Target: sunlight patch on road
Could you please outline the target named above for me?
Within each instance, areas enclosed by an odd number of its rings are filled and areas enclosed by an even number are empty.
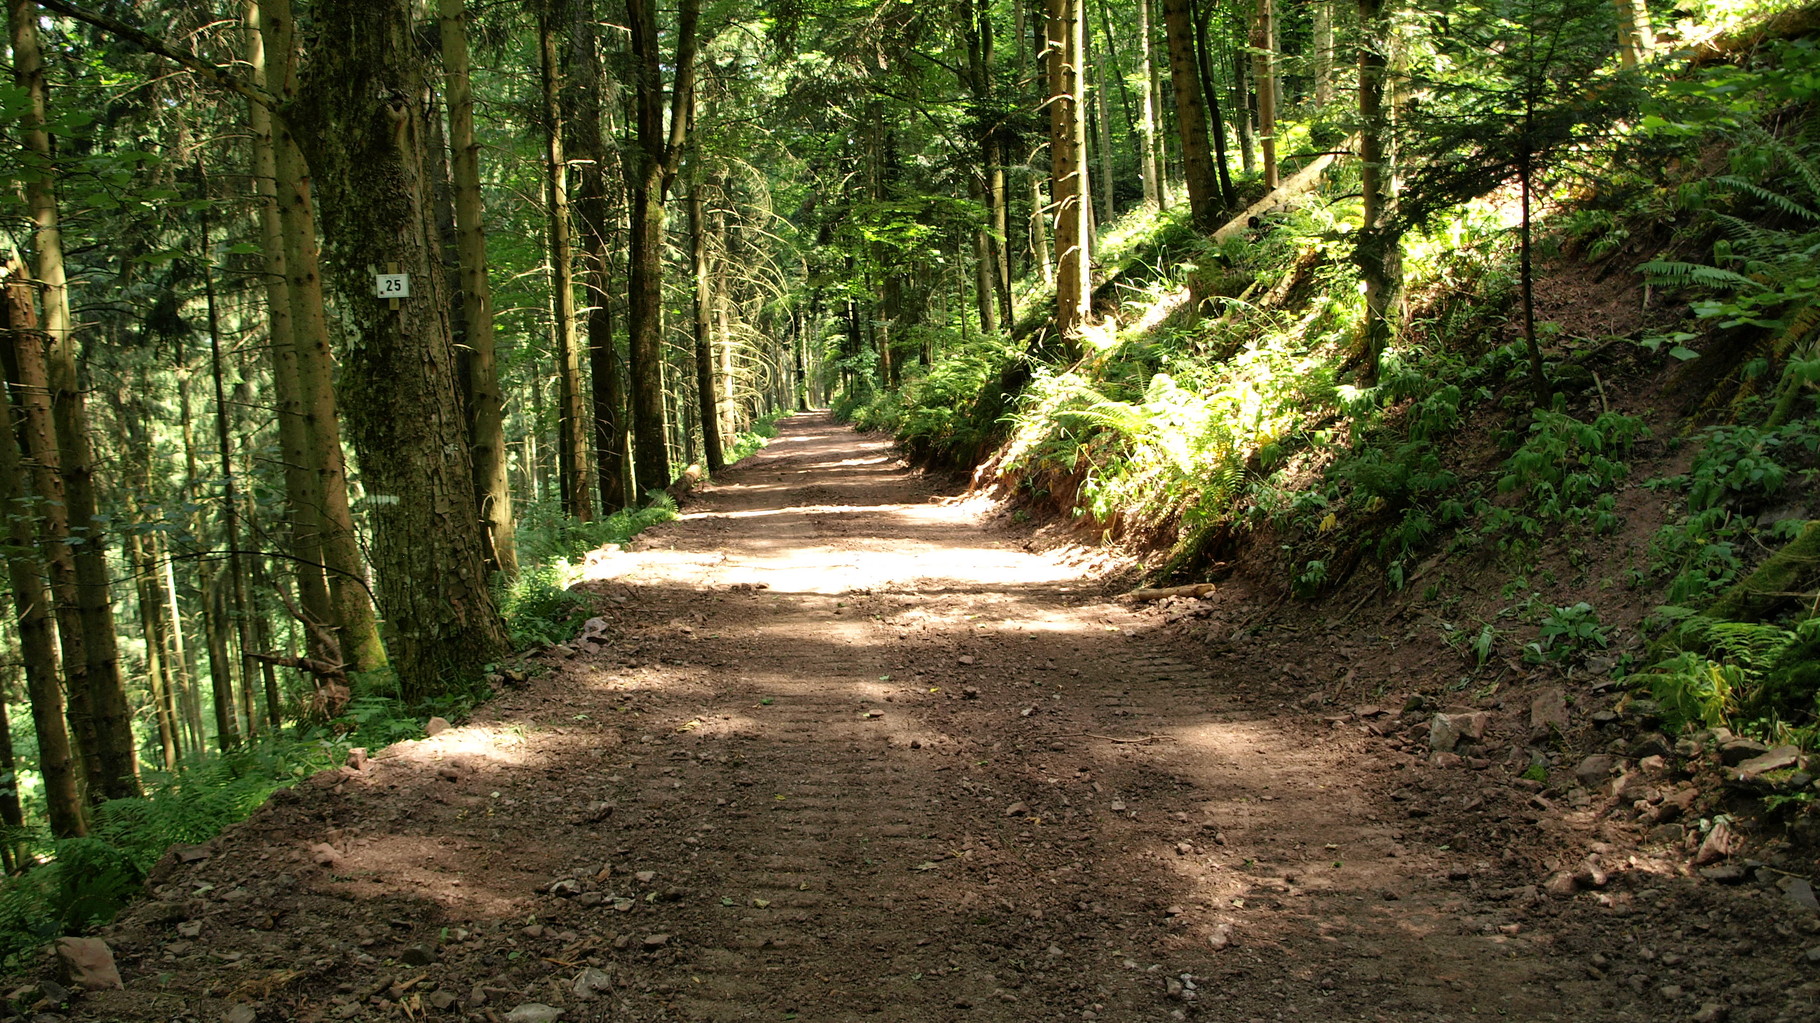
[[[398,743],[388,749],[385,759],[423,765],[435,764],[451,756],[476,757],[501,765],[521,765],[527,761],[528,744],[523,733],[512,729],[494,728],[482,725],[470,725],[449,729],[436,736],[421,740]]]

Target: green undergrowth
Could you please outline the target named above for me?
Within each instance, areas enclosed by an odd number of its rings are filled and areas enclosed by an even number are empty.
[[[604,548],[622,546],[644,529],[676,518],[677,502],[663,491],[651,491],[644,507],[624,509],[599,519],[583,521],[562,514],[546,502],[527,506],[519,521],[518,547],[521,563],[518,577],[496,583],[497,598],[515,648],[522,650],[558,644],[574,636],[589,615],[588,599],[570,588],[580,577],[580,567],[589,553]]]
[[[590,614],[587,598],[571,589],[588,554],[604,548],[621,547],[645,529],[675,519],[678,510],[676,500],[663,491],[651,491],[644,505],[585,522],[565,515],[549,500],[531,503],[521,509],[517,537],[521,568],[516,579],[498,581],[495,590],[515,648],[522,650],[562,643],[575,635]],[[750,428],[733,436],[724,453],[729,467],[759,451],[778,433],[776,423],[788,413],[777,411],[756,419]]]
[[[1737,597],[1812,522],[1820,442],[1820,272],[1820,43],[1773,42],[1736,62],[1665,76],[1599,146],[1564,154],[1538,180],[1544,290],[1598,275],[1626,288],[1641,277],[1659,310],[1598,336],[1545,320],[1535,325],[1545,379],[1536,382],[1521,328],[1517,243],[1508,191],[1495,192],[1410,226],[1402,244],[1407,315],[1372,385],[1360,382],[1362,301],[1351,245],[1360,214],[1356,169],[1341,167],[1323,189],[1223,245],[1184,231],[1181,212],[1136,211],[1108,227],[1094,253],[1117,315],[1083,333],[1080,359],[1060,363],[1026,341],[1050,293],[1026,281],[1017,337],[944,329],[931,367],[911,364],[900,387],[879,387],[863,352],[836,412],[867,429],[891,429],[918,459],[974,464],[1024,506],[1068,516],[1102,536],[1170,550],[1159,577],[1187,582],[1222,560],[1268,561],[1292,595],[1315,602],[1360,585],[1446,608],[1444,577],[1488,573],[1510,606],[1472,627],[1446,628],[1477,672],[1508,652],[1545,669],[1632,672],[1632,684],[1661,703],[1671,728],[1722,724],[1741,732],[1812,743],[1816,718],[1814,595],[1820,558],[1778,572],[1776,600]],[[1645,623],[1602,615],[1593,586],[1651,594],[1664,608]],[[1626,579],[1600,557],[1639,524],[1649,541]],[[1663,480],[1635,479],[1637,460],[1664,461],[1683,449],[1687,473]],[[1655,490],[1654,499],[1625,497],[1638,484]],[[1643,634],[1647,651],[1615,639]]]
[[[756,420],[749,429],[736,433],[723,454],[726,465],[732,466],[761,450],[778,434],[777,422],[788,415],[787,411],[780,410],[767,414]]]
[[[216,755],[184,762],[175,772],[146,771],[143,798],[111,800],[91,809],[89,836],[55,841],[35,829],[3,836],[18,847],[30,869],[0,880],[0,970],[15,971],[44,943],[109,921],[127,903],[141,894],[144,877],[173,844],[200,844],[254,813],[275,791],[295,784],[317,772],[340,767],[354,745],[377,749],[402,740],[422,737],[425,714],[447,709],[406,708],[393,698],[370,691],[357,679],[353,698],[337,719],[305,729],[288,729]]]

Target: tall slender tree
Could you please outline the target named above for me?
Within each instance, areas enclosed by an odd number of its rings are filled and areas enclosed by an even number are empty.
[[[91,798],[134,797],[141,792],[131,719],[117,653],[105,532],[94,479],[95,461],[84,390],[81,385],[56,195],[57,172],[49,137],[47,88],[38,36],[37,5],[26,0],[8,0],[15,78],[27,98],[25,143],[38,168],[25,182],[26,199],[33,221],[37,276],[40,282],[47,379],[73,550],[75,596],[86,672],[85,685],[95,736],[89,784]]]
[[[337,630],[342,655],[352,670],[368,671],[384,667],[388,660],[366,578],[366,563],[358,544],[349,497],[339,411],[321,271],[312,168],[299,147],[300,139],[288,123],[277,123],[274,140],[276,184],[295,347],[299,415],[303,418],[306,466],[315,479],[305,500],[315,502],[318,533],[334,621],[320,624]],[[299,89],[297,31],[291,0],[260,0],[266,59],[265,100],[296,103]]]
[[[672,83],[665,89],[656,0],[626,0],[635,110],[626,165],[631,202],[628,321],[631,389],[630,414],[637,485],[646,490],[668,486],[671,472],[665,413],[662,338],[662,298],[664,205],[676,178],[687,138],[689,101],[693,93],[700,0],[680,0],[675,36]]]
[[[1397,234],[1392,224],[1394,196],[1391,189],[1393,154],[1386,100],[1391,27],[1389,15],[1390,0],[1358,0],[1360,31],[1358,54],[1358,108],[1360,123],[1361,190],[1363,194],[1363,224],[1356,241],[1354,259],[1363,280],[1365,303],[1361,381],[1369,385],[1377,382],[1382,355],[1392,332],[1391,316],[1401,277]]]
[[[479,158],[480,146],[475,136],[474,107],[466,12],[463,0],[438,0],[439,31],[444,73],[444,100],[448,111],[450,159],[460,270],[459,284],[465,330],[462,373],[477,502],[486,533],[488,565],[510,577],[518,574],[513,503],[509,482],[503,407],[498,370],[491,284],[488,277]]]
[[[78,766],[65,722],[65,702],[59,674],[51,591],[44,582],[43,568],[35,554],[40,548],[35,518],[28,510],[35,504],[18,439],[8,387],[0,386],[0,508],[5,509],[5,557],[38,749],[47,814],[53,836],[76,837],[86,833]],[[29,287],[17,278],[18,264],[0,265],[0,332],[37,332],[36,318]]]
[[[1063,350],[1073,350],[1078,343],[1076,336],[1090,316],[1091,274],[1091,248],[1089,176],[1086,155],[1086,130],[1084,21],[1078,0],[1049,0],[1047,73],[1049,88],[1047,104],[1050,117],[1051,189],[1055,210],[1057,328],[1063,338]]]
[[[1192,223],[1204,232],[1216,228],[1220,204],[1219,189],[1215,174],[1207,126],[1200,76],[1195,53],[1194,30],[1189,0],[1164,0],[1164,12],[1170,67],[1183,160],[1183,167]]]
[[[592,419],[584,402],[575,298],[574,251],[568,162],[564,147],[563,71],[559,56],[559,39],[567,23],[559,4],[548,4],[538,15],[538,36],[545,130],[547,210],[551,280],[552,331],[557,364],[557,423],[561,503],[564,513],[584,522],[593,518],[593,489],[588,426]]]

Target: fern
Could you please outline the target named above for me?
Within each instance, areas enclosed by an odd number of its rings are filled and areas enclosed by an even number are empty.
[[[1665,286],[1680,286],[1691,285],[1724,290],[1733,290],[1743,288],[1762,288],[1761,284],[1750,277],[1717,267],[1687,262],[1657,260],[1645,263],[1640,268],[1653,284]]]
[[[1746,194],[1782,212],[1812,222],[1820,222],[1820,213],[1788,196],[1743,178],[1731,175],[1713,177],[1712,182],[1727,189]]]

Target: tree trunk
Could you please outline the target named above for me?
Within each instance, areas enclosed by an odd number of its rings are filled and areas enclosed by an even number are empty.
[[[38,278],[42,286],[43,319],[52,416],[59,451],[73,554],[77,613],[82,632],[86,690],[97,746],[90,759],[97,772],[88,777],[91,799],[139,796],[138,766],[123,680],[119,671],[110,599],[105,537],[94,488],[94,460],[83,393],[80,386],[55,190],[57,176],[47,128],[47,89],[37,34],[37,6],[27,0],[8,0],[15,80],[27,97],[26,145],[41,171],[25,180],[24,191],[33,222]]]
[[[1254,171],[1257,163],[1255,137],[1251,108],[1250,62],[1243,52],[1236,50],[1230,53],[1233,95],[1232,115],[1240,145],[1242,171],[1248,174]]]
[[[1274,5],[1274,0],[1259,0],[1254,47],[1259,51],[1256,58],[1258,116],[1264,181],[1267,189],[1274,189],[1279,185],[1275,134],[1277,81],[1275,63],[1275,53],[1277,32]]]
[[[1200,79],[1195,57],[1193,25],[1188,0],[1164,0],[1165,25],[1169,49],[1171,78],[1173,86],[1183,154],[1184,172],[1193,225],[1206,233],[1217,226],[1220,204],[1219,191],[1211,154]]]
[[[996,296],[996,273],[993,267],[993,257],[990,228],[974,231],[974,277],[975,303],[982,333],[995,333],[998,329],[998,308]],[[970,180],[970,187],[976,198],[985,198],[986,186],[976,178]]]
[[[698,146],[691,155],[690,192],[688,198],[688,220],[693,291],[693,324],[696,403],[702,436],[706,468],[711,473],[720,472],[725,466],[721,437],[720,400],[716,397],[714,343],[711,315],[715,297],[709,266],[704,194],[707,179],[700,165],[701,155]]]
[[[1646,0],[1614,0],[1618,18],[1618,39],[1620,63],[1624,69],[1633,70],[1650,59],[1654,52],[1655,36]]]
[[[554,349],[557,356],[559,485],[563,512],[583,522],[592,519],[593,483],[589,473],[588,411],[584,406],[576,321],[574,286],[574,256],[571,227],[567,160],[563,143],[562,75],[558,60],[556,34],[550,14],[540,15],[538,34],[546,132],[546,173],[552,294]]]
[[[19,775],[14,746],[10,718],[11,689],[16,675],[9,664],[0,674],[0,774],[6,779],[0,782],[0,821],[11,834],[0,843],[0,864],[10,876],[22,872],[30,847],[22,837],[26,832],[26,823],[19,791]]]
[[[1049,0],[1049,50],[1048,65],[1052,195],[1055,207],[1057,326],[1065,353],[1076,351],[1079,333],[1090,315],[1091,282],[1088,173],[1086,160],[1084,35],[1079,0]]]
[[[225,750],[238,746],[241,738],[235,708],[232,674],[232,663],[227,632],[228,604],[227,592],[220,573],[207,569],[200,574],[204,608],[204,641],[208,654],[217,742],[220,749]]]
[[[1334,76],[1334,39],[1333,4],[1338,0],[1313,0],[1313,43],[1314,100],[1317,108],[1323,108],[1332,103],[1335,95]]]
[[[1143,182],[1146,201],[1161,209],[1165,203],[1163,184],[1159,176],[1158,132],[1157,127],[1159,98],[1153,86],[1156,75],[1153,51],[1154,43],[1151,21],[1151,0],[1136,0],[1141,48],[1142,73],[1144,84],[1139,127],[1140,135],[1140,172]]]
[[[286,545],[292,556],[301,609],[321,626],[335,620],[320,542],[322,500],[317,475],[309,470],[310,447],[309,428],[304,415],[282,222],[277,197],[277,160],[271,111],[259,103],[249,103],[249,117],[264,264],[268,330],[268,346],[287,506]],[[264,81],[267,70],[260,3],[250,0],[244,6],[247,61],[254,78]],[[311,649],[313,657],[330,657],[327,651]]]
[[[1105,60],[1095,60],[1091,45],[1091,32],[1085,30],[1087,16],[1085,8],[1077,8],[1077,16],[1082,22],[1082,58],[1086,63],[1080,71],[1084,81],[1089,66],[1093,70],[1095,130],[1100,169],[1100,201],[1099,224],[1109,224],[1116,216],[1114,184],[1114,172],[1107,64]],[[1077,0],[1084,4],[1089,0]]]
[[[664,202],[675,178],[687,130],[686,108],[693,91],[698,0],[680,0],[673,85],[664,89],[655,0],[627,0],[636,112],[628,171],[633,202],[629,247],[629,344],[631,387],[631,418],[637,486],[646,490],[664,488],[669,483],[670,465],[666,432],[662,338],[662,262]],[[665,124],[666,91],[670,114],[667,132]]]
[[[571,106],[565,122],[574,144],[570,148],[579,168],[576,205],[584,253],[589,368],[591,380],[590,402],[601,514],[610,514],[631,504],[625,487],[626,445],[622,375],[614,334],[613,303],[617,301],[612,274],[615,251],[612,197],[609,193],[608,163],[614,157],[604,142],[605,83],[592,2],[575,4],[571,36],[570,82],[564,98]]]
[[[512,578],[519,573],[515,545],[515,520],[507,468],[503,403],[499,381],[490,283],[488,278],[479,167],[479,145],[475,138],[469,52],[464,0],[438,0],[458,250],[461,266],[459,282],[466,333],[466,349],[462,352],[469,439],[478,506],[487,539],[488,566]]]
[[[987,272],[996,309],[995,318],[1009,326],[1013,316],[1008,234],[1009,221],[1005,169],[1005,128],[1002,117],[994,113],[992,121],[980,125],[981,194],[987,210],[987,223],[982,235]],[[990,3],[986,0],[974,0],[963,35],[968,52],[968,64],[965,84],[980,110],[995,110],[993,68],[995,47]]]
[[[1227,209],[1238,205],[1238,194],[1230,175],[1225,123],[1219,98],[1219,90],[1210,55],[1209,24],[1214,7],[1209,3],[1198,14],[1195,20],[1195,54],[1202,90],[1211,124],[1210,133],[1213,146],[1213,160],[1222,202]]]
[[[299,140],[311,141],[310,161],[324,191],[331,256],[350,329],[343,402],[368,492],[375,497],[373,555],[382,607],[395,637],[395,661],[401,692],[408,701],[430,697],[471,678],[510,647],[488,584],[480,522],[472,512],[474,482],[433,218],[428,207],[422,67],[413,36],[414,0],[323,0],[317,6],[317,46],[294,108]],[[411,298],[378,299],[368,267],[392,268],[411,277]]]
[[[366,568],[355,531],[349,502],[337,398],[333,387],[334,363],[327,325],[313,195],[312,169],[299,148],[299,140],[287,126],[278,125],[274,140],[278,198],[294,333],[299,397],[307,442],[305,466],[316,478],[311,497],[318,502],[319,538],[338,638],[351,671],[369,671],[385,666],[387,658],[366,580]],[[298,91],[296,39],[291,0],[260,0],[265,41],[267,91],[283,98],[294,98]],[[371,291],[369,278],[361,292]]]
[[[65,702],[59,679],[51,596],[34,551],[41,549],[32,516],[24,511],[33,501],[29,470],[25,469],[8,388],[0,386],[0,507],[12,510],[6,519],[6,560],[37,744],[46,806],[52,834],[59,838],[80,836],[86,833],[77,760],[65,724]],[[9,333],[37,333],[31,293],[24,284],[5,279],[0,301],[0,328]],[[43,549],[61,547],[53,541]]]
[[[167,771],[174,769],[181,754],[181,741],[178,735],[174,704],[171,698],[164,648],[165,632],[159,610],[158,584],[154,560],[148,549],[148,537],[134,531],[126,536],[127,564],[134,580],[136,601],[145,647],[146,679],[158,732],[162,768]]]
[[[87,779],[99,775],[98,746],[87,678],[87,658],[78,606],[75,566],[61,466],[52,413],[45,352],[45,341],[29,291],[11,291],[13,328],[6,349],[8,379],[18,411],[19,444],[30,476],[52,599],[51,607],[64,677],[68,733],[86,791]]]
[[[258,716],[254,707],[253,662],[246,656],[251,650],[240,513],[233,459],[231,416],[226,397],[218,307],[213,280],[212,245],[207,207],[207,178],[199,162],[198,168],[202,194],[201,229],[204,258],[202,267],[210,348],[217,442],[222,488],[222,533],[228,553],[226,565],[227,577],[223,600],[240,656],[239,705],[244,737],[250,740],[258,730]]]
[[[205,745],[199,694],[195,680],[195,667],[185,635],[173,560],[162,546],[158,534],[154,534],[153,555],[155,562],[162,565],[163,596],[168,607],[172,662],[178,685],[175,695],[181,722],[188,735],[185,746],[192,750],[201,751]]]
[[[1384,13],[1384,0],[1359,0],[1360,30],[1359,63],[1359,90],[1361,189],[1363,196],[1363,222],[1355,247],[1355,261],[1361,272],[1366,303],[1361,382],[1368,386],[1377,384],[1381,358],[1391,334],[1391,315],[1400,278],[1399,241],[1391,226],[1391,204],[1395,201],[1389,185],[1392,173],[1385,103],[1389,22]]]

